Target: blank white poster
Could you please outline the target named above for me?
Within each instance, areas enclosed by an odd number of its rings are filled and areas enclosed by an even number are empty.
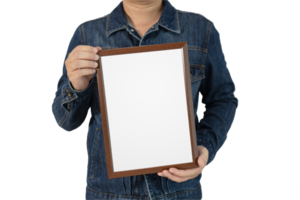
[[[104,56],[101,58],[107,111],[114,172],[147,168],[184,163],[193,162],[192,156],[190,135],[184,78],[184,67],[183,48],[179,49],[163,50],[158,51],[126,54],[109,56]]]

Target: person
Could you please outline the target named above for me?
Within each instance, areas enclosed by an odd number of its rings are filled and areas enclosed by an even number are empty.
[[[58,82],[58,86],[52,106],[52,110],[58,125],[66,131],[71,131],[77,128],[84,122],[89,108],[91,108],[91,118],[89,124],[87,140],[88,162],[86,194],[85,198],[90,200],[103,199],[148,199],[152,200],[175,199],[202,199],[202,192],[200,182],[203,170],[215,157],[217,152],[224,143],[233,121],[238,104],[238,100],[234,95],[235,87],[227,66],[220,42],[220,36],[213,22],[201,14],[176,9],[168,0],[123,0],[110,13],[98,18],[81,23],[76,29],[68,47],[63,68],[63,73]],[[173,168],[156,173],[109,179],[107,175],[106,163],[98,89],[95,70],[99,57],[96,53],[100,50],[178,42],[187,41],[190,67],[190,74],[196,129],[198,153],[198,168],[184,170]],[[198,102],[200,92],[206,109],[203,117],[199,122],[197,114]]]

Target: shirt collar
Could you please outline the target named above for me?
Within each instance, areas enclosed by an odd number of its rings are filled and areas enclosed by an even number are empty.
[[[171,4],[168,0],[163,0],[163,5],[164,5],[162,13],[160,18],[157,24],[165,28],[170,31],[172,31],[176,33],[180,33],[180,29],[179,24],[177,11]],[[122,0],[116,8],[110,13],[107,19],[106,34],[107,38],[108,37],[114,32],[119,30],[124,29],[127,27],[127,20],[124,13],[123,6],[123,2]]]

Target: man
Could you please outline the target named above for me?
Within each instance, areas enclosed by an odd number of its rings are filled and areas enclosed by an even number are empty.
[[[72,131],[80,126],[85,119],[89,108],[91,108],[92,116],[90,120],[87,142],[88,158],[88,165],[86,195],[86,199],[152,199],[201,199],[202,195],[200,183],[201,173],[204,167],[212,161],[225,140],[234,118],[235,112],[238,105],[238,99],[234,96],[235,86],[229,73],[221,46],[219,33],[212,22],[200,14],[175,9],[168,0],[123,0],[112,12],[102,17],[82,23],[77,28],[70,42],[65,59],[62,75],[58,83],[58,87],[52,107],[55,118],[59,126],[68,131]],[[96,54],[98,50],[104,49],[121,48],[136,46],[151,45],[187,41],[188,45],[191,79],[191,84],[196,125],[197,141],[199,155],[198,162],[199,168],[183,170],[171,168],[162,172],[128,177],[108,179],[103,138],[101,114],[95,69],[99,58]],[[203,116],[199,123],[197,114],[199,92],[202,96],[202,102],[207,106]]]

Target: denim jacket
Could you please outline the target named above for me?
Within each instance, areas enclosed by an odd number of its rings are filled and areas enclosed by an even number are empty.
[[[233,121],[238,103],[238,99],[234,96],[235,86],[226,64],[220,41],[220,36],[213,22],[208,19],[201,14],[179,10],[173,7],[168,0],[163,0],[164,8],[159,21],[152,26],[142,38],[126,19],[124,13],[122,0],[112,12],[102,17],[84,22],[77,27],[69,44],[66,55],[65,60],[71,51],[78,45],[100,46],[103,50],[109,49],[187,41],[190,67],[191,83],[196,130],[197,140],[197,145],[205,146],[209,152],[208,164],[213,160],[217,152],[224,142]],[[142,199],[160,199],[180,194],[184,195],[196,188],[201,194],[200,180],[201,174],[195,178],[179,183],[164,177],[160,177],[156,173],[120,178],[108,179],[107,174],[101,115],[96,73],[85,90],[78,91],[71,87],[67,74],[66,67],[64,64],[62,75],[58,82],[57,90],[52,106],[52,110],[57,123],[62,128],[67,131],[71,131],[77,128],[84,122],[89,108],[91,108],[91,115],[87,137],[88,164],[87,169],[87,191],[96,193],[104,198],[119,197],[133,198],[138,196]],[[200,93],[206,109],[200,122],[197,115],[198,101]],[[142,185],[141,179],[145,184],[146,194],[140,190],[138,185]]]

